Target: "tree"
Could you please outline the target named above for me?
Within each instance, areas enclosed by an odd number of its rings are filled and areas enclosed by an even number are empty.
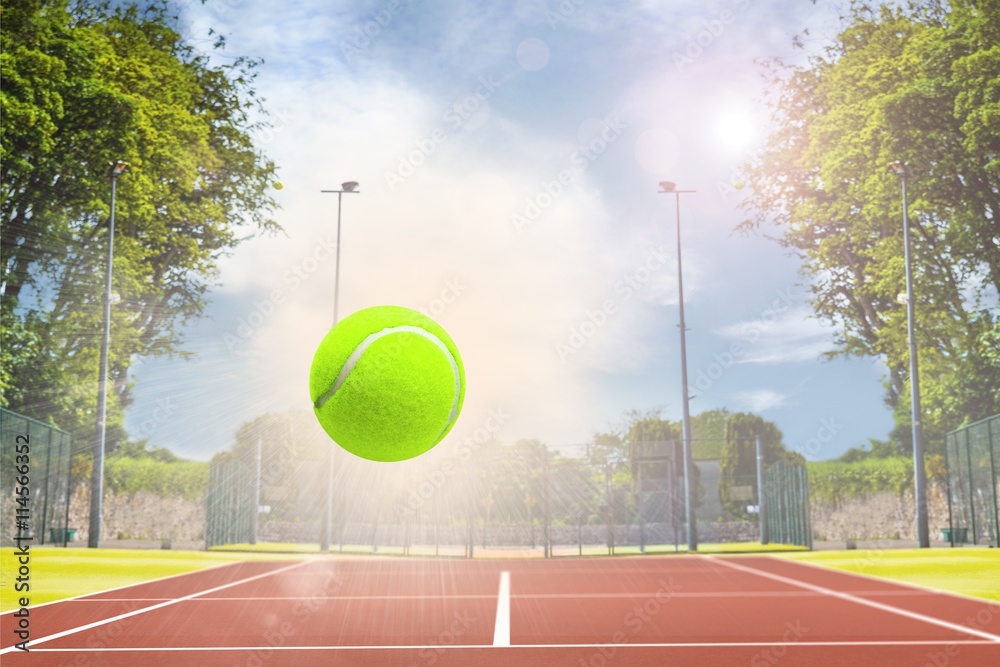
[[[813,309],[819,318],[837,327],[837,348],[832,355],[878,356],[886,365],[886,402],[895,412],[894,436],[905,449],[911,449],[906,308],[897,298],[905,292],[900,181],[886,166],[897,159],[907,163],[912,253],[924,426],[929,451],[942,451],[944,431],[1000,411],[1000,234],[1000,6],[996,0],[956,0],[949,5],[911,2],[902,7],[851,2],[847,24],[834,43],[803,66],[770,63],[774,128],[762,154],[746,167],[752,192],[743,203],[751,217],[741,225],[746,232],[776,224],[782,243],[803,260],[802,272],[811,284]]]
[[[725,437],[727,420],[732,413],[726,407],[702,412],[691,417],[692,445],[695,458],[718,458],[720,454]]]
[[[266,191],[275,166],[253,146],[251,133],[262,124],[251,119],[253,112],[264,113],[252,84],[259,62],[241,57],[219,67],[189,45],[175,29],[165,3],[110,7],[111,3],[23,0],[5,3],[0,39],[3,85],[0,95],[5,121],[0,132],[2,244],[0,248],[0,314],[5,340],[2,405],[70,429],[79,444],[93,443],[105,256],[108,239],[108,163],[121,159],[133,168],[119,180],[113,289],[120,299],[113,309],[109,374],[113,389],[109,398],[109,444],[123,440],[122,413],[130,400],[128,370],[135,356],[183,354],[180,327],[203,312],[207,292],[217,278],[217,262],[250,233],[278,229],[269,216],[275,204]]]
[[[632,454],[632,469],[633,481],[637,482],[640,476],[644,479],[670,479],[670,462],[663,460],[642,461],[640,457],[670,457],[673,462],[674,478],[671,482],[672,488],[676,491],[678,500],[683,503],[684,493],[684,465],[682,427],[680,423],[654,418],[645,418],[634,423],[630,431],[628,440]],[[694,507],[700,507],[704,499],[705,489],[701,482],[700,470],[696,464],[692,466],[692,483],[694,491]]]
[[[752,413],[735,413],[728,418],[726,428],[726,441],[720,459],[720,497],[724,508],[736,516],[747,517],[746,507],[749,503],[748,498],[734,489],[750,487],[757,498],[756,455],[756,436],[761,437],[765,468],[780,460],[795,464],[804,464],[804,458],[800,455],[786,450],[783,443],[783,435],[774,423]]]
[[[883,441],[870,437],[868,446],[852,447],[835,460],[848,463],[871,459],[882,459],[900,456],[901,454],[900,450],[889,441]]]

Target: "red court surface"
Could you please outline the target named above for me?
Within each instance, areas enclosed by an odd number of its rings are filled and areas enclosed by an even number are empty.
[[[170,665],[257,667],[268,665],[363,665],[444,666],[557,665],[578,666],[743,665],[769,667],[781,665],[946,667],[1000,664],[1000,604],[926,590],[769,557],[650,556],[606,559],[525,560],[476,560],[372,558],[313,558],[301,561],[239,563],[32,608],[30,652],[15,650],[14,619],[10,613],[0,616],[1,658],[5,666],[35,665],[156,667]]]

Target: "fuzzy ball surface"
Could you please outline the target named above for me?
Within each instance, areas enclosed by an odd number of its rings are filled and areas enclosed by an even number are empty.
[[[311,366],[309,385],[314,412],[327,434],[342,448],[364,459],[386,462],[410,459],[427,451],[443,439],[456,422],[465,395],[465,375],[458,349],[444,329],[432,319],[414,310],[397,306],[376,306],[353,313],[331,329],[319,344]]]

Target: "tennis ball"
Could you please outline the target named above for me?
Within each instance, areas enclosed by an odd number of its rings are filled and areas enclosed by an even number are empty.
[[[274,189],[279,191],[283,189],[284,186],[282,181],[275,181],[273,184]]]
[[[353,313],[332,328],[318,346],[310,371],[309,387],[315,413],[324,430],[342,448],[362,458],[384,462],[405,460],[426,452],[443,439],[453,426],[461,409],[465,390],[464,369],[457,347],[442,327],[428,317],[414,310],[396,306],[376,306]]]

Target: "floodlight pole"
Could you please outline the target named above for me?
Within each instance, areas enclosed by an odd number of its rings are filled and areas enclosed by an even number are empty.
[[[678,267],[679,317],[682,387],[683,427],[682,445],[684,472],[685,500],[685,511],[688,530],[688,550],[692,552],[697,551],[698,541],[693,487],[694,479],[689,401],[689,395],[686,350],[686,329],[684,311],[681,249],[680,194],[695,193],[695,190],[677,190],[673,182],[661,182],[661,193],[675,194],[676,208]]]
[[[333,448],[328,448],[326,478],[326,496],[323,508],[321,521],[320,550],[327,553],[330,548],[331,536],[330,538],[331,528],[330,524],[332,516],[334,465],[334,457]],[[321,190],[321,193],[338,193],[336,257],[333,326],[339,322],[339,288],[342,198],[343,193],[357,194],[361,193],[357,189],[358,183],[353,181],[343,182],[341,190]],[[343,547],[341,542],[339,549]]]
[[[88,535],[88,548],[98,548],[100,544],[100,536],[102,523],[103,483],[104,457],[106,439],[107,383],[111,317],[111,296],[117,179],[128,169],[129,164],[121,160],[110,164],[111,195],[105,288],[103,297],[104,323],[102,343],[100,352],[97,415],[97,439],[92,470],[90,508]]]
[[[924,444],[923,440],[918,369],[918,357],[915,336],[915,301],[913,289],[909,234],[908,208],[906,187],[908,173],[905,162],[896,161],[890,165],[890,169],[900,177],[902,192],[904,251],[908,337],[910,364],[911,411],[914,467],[914,488],[916,508],[916,525],[919,548],[926,548],[930,547],[929,536],[926,482],[926,472],[924,462]]]

